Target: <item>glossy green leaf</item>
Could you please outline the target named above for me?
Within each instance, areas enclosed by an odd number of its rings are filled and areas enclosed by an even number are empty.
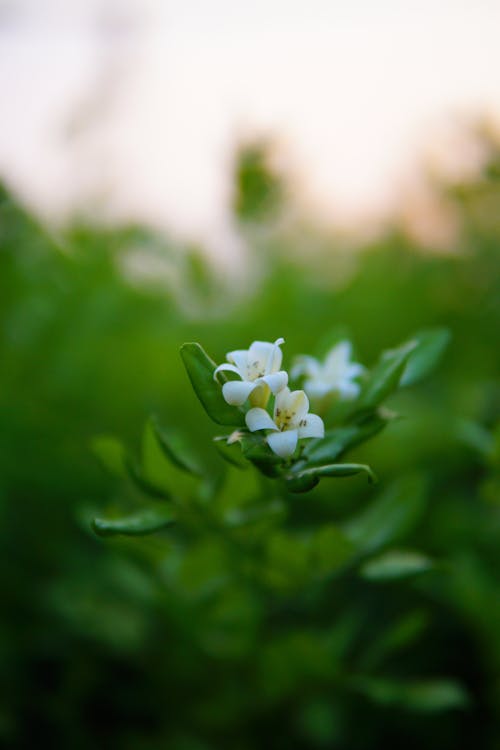
[[[405,536],[418,523],[425,509],[427,497],[427,485],[420,475],[409,475],[396,481],[343,527],[348,537],[355,543],[359,550],[365,553],[374,551]]]
[[[126,517],[115,519],[95,518],[92,522],[92,527],[95,533],[101,536],[125,535],[130,536],[140,536],[153,533],[172,524],[175,520],[171,512],[164,510],[158,510],[152,509]]]
[[[213,375],[216,368],[215,363],[198,343],[186,343],[181,347],[180,351],[187,373],[197,397],[211,419],[221,425],[244,425],[243,413],[236,407],[228,405],[222,395],[221,385],[215,381]]]
[[[433,568],[434,565],[432,560],[423,554],[409,550],[391,550],[365,563],[362,567],[360,572],[363,577],[369,580],[376,581],[385,581],[410,577],[427,571]]]
[[[379,361],[363,386],[360,396],[355,405],[355,410],[370,410],[375,408],[397,389],[411,354],[417,346],[417,341],[409,341],[396,349],[383,352]]]
[[[449,343],[451,337],[448,329],[444,328],[437,328],[417,332],[414,337],[417,344],[409,358],[401,379],[401,386],[407,386],[416,383],[424,378],[436,367]]]
[[[373,482],[377,479],[369,466],[361,464],[345,464],[332,464],[304,469],[295,473],[290,473],[285,477],[288,489],[292,492],[305,492],[315,486],[322,477],[346,477],[355,475],[361,473],[367,473],[369,481]]]

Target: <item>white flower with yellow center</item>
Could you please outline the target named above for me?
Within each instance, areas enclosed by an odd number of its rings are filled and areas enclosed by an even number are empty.
[[[266,440],[273,452],[283,458],[288,458],[293,454],[300,438],[324,437],[324,427],[323,420],[317,415],[308,413],[309,409],[309,401],[303,390],[292,391],[287,386],[276,394],[273,419],[265,409],[256,407],[249,410],[245,418],[248,429],[252,432],[260,430],[271,430],[266,436]]]
[[[353,380],[364,371],[363,366],[351,361],[352,349],[351,343],[347,341],[342,341],[332,348],[327,355],[323,363],[311,356],[304,356],[297,358],[296,363],[292,370],[292,377],[295,378],[305,374],[304,389],[312,399],[322,399],[329,394],[338,393],[341,398],[348,400],[355,398],[360,393],[360,385]]]
[[[279,338],[274,343],[258,341],[253,342],[248,350],[237,350],[230,352],[226,355],[228,362],[220,365],[214,370],[214,379],[217,379],[217,374],[222,371],[228,371],[236,374],[242,379],[225,382],[222,387],[222,391],[225,401],[232,405],[242,405],[250,397],[251,405],[265,407],[269,398],[270,392],[276,394],[288,385],[288,374],[280,369],[282,361],[282,352],[279,346],[284,343],[284,338]]]

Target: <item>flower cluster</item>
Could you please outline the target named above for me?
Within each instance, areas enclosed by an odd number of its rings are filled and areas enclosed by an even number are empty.
[[[322,418],[316,414],[309,413],[309,398],[321,397],[330,392],[338,392],[340,397],[351,398],[357,395],[359,387],[353,380],[363,369],[360,365],[350,362],[350,343],[342,342],[329,353],[323,365],[312,357],[301,357],[292,371],[294,377],[305,375],[304,390],[290,390],[288,386],[288,373],[281,369],[283,337],[273,343],[258,341],[253,342],[248,350],[236,350],[226,354],[227,362],[215,368],[214,377],[217,381],[220,372],[235,374],[239,379],[229,380],[221,385],[224,400],[231,405],[242,406],[248,401],[250,406],[245,417],[248,429],[252,432],[265,430],[267,443],[274,453],[285,459],[293,455],[299,439],[324,437],[324,424]],[[275,397],[272,413],[267,408],[271,394]]]

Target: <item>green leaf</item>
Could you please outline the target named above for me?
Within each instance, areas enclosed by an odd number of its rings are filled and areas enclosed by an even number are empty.
[[[427,484],[420,475],[409,475],[396,481],[367,507],[345,525],[344,530],[347,535],[363,553],[372,552],[403,537],[412,530],[421,517],[425,508],[427,496]]]
[[[363,472],[367,474],[370,482],[376,481],[375,475],[369,466],[361,464],[345,464],[332,464],[304,469],[295,473],[291,472],[285,478],[288,489],[292,492],[303,492],[307,491],[316,485],[322,477],[346,477],[355,475]]]
[[[155,436],[157,443],[166,459],[178,469],[194,476],[201,477],[203,473],[196,460],[194,459],[188,446],[185,445],[178,434],[172,433],[168,433],[166,429],[160,425],[157,417],[151,417],[148,422],[149,428]]]
[[[228,463],[240,469],[246,469],[250,466],[248,460],[244,457],[237,431],[230,436],[219,436],[214,438],[214,444],[220,456]]]
[[[423,554],[409,550],[391,550],[369,561],[363,565],[360,572],[363,577],[369,580],[376,581],[384,581],[405,578],[425,572],[434,567],[433,561]]]
[[[169,497],[169,490],[159,482],[147,477],[138,462],[129,455],[123,445],[116,438],[109,436],[98,436],[91,443],[92,450],[106,469],[123,479],[132,480],[135,486],[143,492],[151,497],[164,499]]]
[[[244,457],[253,463],[265,476],[276,477],[281,474],[281,466],[284,460],[278,456],[272,451],[262,435],[242,433],[239,440]]]
[[[243,414],[238,408],[227,404],[222,395],[221,385],[212,378],[217,366],[198,343],[186,343],[179,349],[188,375],[196,395],[210,418],[218,424],[239,426],[244,424]]]
[[[431,619],[429,613],[421,609],[417,609],[406,614],[394,622],[390,623],[389,627],[381,632],[374,640],[367,640],[357,657],[357,662],[361,667],[362,671],[372,672],[380,666],[380,664],[400,650],[408,648],[420,638],[428,627]]]
[[[370,410],[375,408],[397,389],[411,354],[417,345],[417,341],[409,341],[396,349],[383,352],[377,364],[364,384],[360,395],[354,406],[356,410]]]
[[[332,463],[348,450],[365,441],[379,432],[385,427],[389,420],[377,414],[372,414],[357,424],[326,431],[324,438],[314,439],[308,442],[303,453],[303,457],[308,466],[314,466],[328,463]]]
[[[102,536],[124,535],[131,536],[139,536],[153,533],[172,524],[175,520],[171,512],[164,510],[158,510],[153,509],[123,518],[114,519],[96,518],[92,521],[92,528],[97,535]]]
[[[438,364],[450,340],[451,336],[449,330],[445,328],[437,328],[417,332],[413,338],[417,343],[416,347],[410,356],[401,379],[401,386],[407,386],[418,382],[427,376]]]
[[[157,499],[170,499],[170,491],[164,484],[157,479],[152,480],[144,474],[143,468],[133,459],[129,457],[126,462],[127,474],[136,486],[140,490],[150,497]]]
[[[412,711],[433,713],[453,709],[463,709],[469,704],[469,697],[464,688],[457,681],[445,679],[405,681],[362,677],[353,681],[353,687],[378,705],[400,707]]]
[[[107,470],[111,473],[122,478],[127,478],[127,469],[126,464],[127,460],[125,447],[119,440],[111,436],[104,435],[95,437],[91,442],[91,449],[102,465]]]

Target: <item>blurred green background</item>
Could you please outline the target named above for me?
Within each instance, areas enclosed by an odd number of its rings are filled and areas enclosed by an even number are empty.
[[[252,249],[246,284],[228,283],[207,266],[197,248],[178,249],[166,239],[139,227],[114,230],[79,225],[58,234],[43,227],[4,189],[0,198],[0,478],[3,614],[0,627],[1,670],[5,690],[0,711],[0,736],[7,747],[216,749],[221,748],[419,748],[500,748],[500,456],[498,363],[500,319],[500,159],[494,148],[483,172],[468,183],[435,188],[460,221],[460,241],[452,253],[423,253],[396,224],[383,238],[353,251],[309,226],[282,227],[279,218],[286,210],[286,186],[266,168],[265,153],[258,146],[245,149],[237,162],[234,213]],[[188,383],[178,352],[183,341],[199,340],[218,363],[228,350],[284,335],[286,362],[295,354],[313,351],[324,337],[341,330],[354,340],[358,360],[370,366],[381,349],[399,344],[416,330],[434,325],[449,327],[453,337],[441,365],[424,383],[393,398],[389,406],[405,416],[372,441],[354,451],[352,459],[371,464],[381,480],[375,489],[359,477],[322,483],[311,494],[294,496],[282,527],[298,531],[345,519],[386,491],[419,496],[394,541],[435,561],[430,571],[396,580],[373,579],[354,570],[314,582],[301,578],[296,549],[290,552],[290,580],[282,588],[261,590],[230,566],[223,545],[207,532],[185,550],[169,531],[140,539],[97,539],[89,528],[91,515],[141,500],[127,484],[105,473],[90,450],[94,436],[112,433],[137,450],[144,422],[151,413],[182,432],[218,476],[224,470],[210,440],[217,432],[201,409]],[[225,491],[230,498],[254,491],[251,477],[228,472]]]

